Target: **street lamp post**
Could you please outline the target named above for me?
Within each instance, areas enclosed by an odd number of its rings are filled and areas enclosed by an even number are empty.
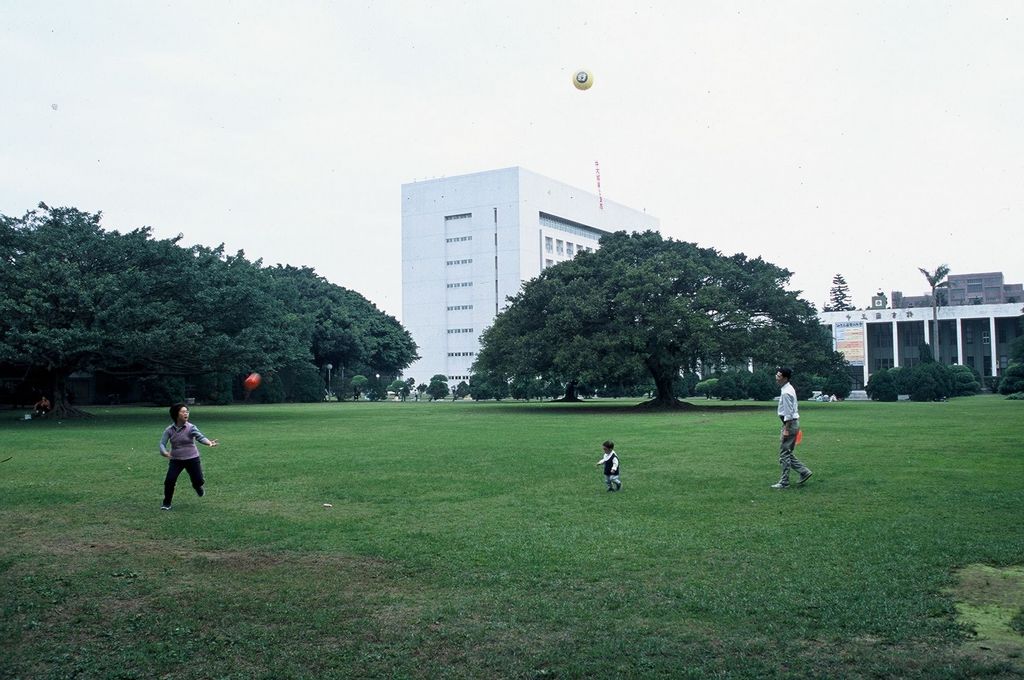
[[[326,363],[327,373],[327,387],[328,399],[332,395],[331,382],[331,371],[334,366],[330,363]]]

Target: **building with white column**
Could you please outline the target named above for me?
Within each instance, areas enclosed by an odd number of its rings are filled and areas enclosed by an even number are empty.
[[[908,367],[920,362],[920,345],[930,343],[935,326],[931,307],[891,308],[884,305],[885,296],[875,297],[883,303],[870,309],[819,313],[819,321],[831,330],[835,349],[842,352],[855,371],[856,388],[862,388],[876,371],[903,366]],[[1008,363],[1010,344],[1021,335],[1024,306],[1019,302],[1010,303],[945,306],[937,308],[939,361],[945,364],[959,364],[973,367],[983,378],[1000,375]]]
[[[479,349],[479,337],[524,282],[538,275],[544,268],[573,257],[580,251],[598,249],[601,235],[618,230],[636,231],[657,230],[660,220],[638,210],[603,199],[597,195],[517,167],[402,184],[402,321],[417,343],[420,359],[403,373],[423,384],[436,374],[445,374],[452,385],[469,380],[470,368]]]

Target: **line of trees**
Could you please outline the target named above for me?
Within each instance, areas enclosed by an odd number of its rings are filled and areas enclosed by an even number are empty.
[[[58,415],[73,415],[78,411],[65,401],[67,377],[78,371],[101,372],[144,380],[157,401],[183,398],[186,383],[201,393],[190,396],[225,404],[237,394],[240,377],[254,370],[265,376],[259,399],[304,401],[323,400],[324,384],[321,368],[329,362],[350,372],[394,376],[416,359],[416,346],[406,329],[359,294],[328,282],[309,268],[287,266],[263,267],[261,260],[249,261],[242,252],[226,254],[223,247],[181,246],[182,237],[155,239],[147,226],[122,233],[101,228],[101,214],[42,205],[19,218],[0,216],[0,376],[17,379],[32,375],[44,381]]]

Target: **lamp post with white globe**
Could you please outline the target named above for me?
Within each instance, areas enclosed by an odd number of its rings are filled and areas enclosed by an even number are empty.
[[[332,394],[331,383],[331,371],[334,366],[330,363],[326,363],[327,375],[327,394],[328,400]]]

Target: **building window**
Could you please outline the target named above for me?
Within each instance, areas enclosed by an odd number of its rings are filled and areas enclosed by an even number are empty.
[[[562,240],[556,238],[556,255],[564,255],[564,245]]]
[[[470,264],[474,261],[470,258],[468,259],[452,260],[446,261],[446,265],[450,266],[466,264]]]
[[[444,217],[446,222],[455,220],[468,219],[472,217],[472,213],[462,213],[464,214],[449,215]]]
[[[990,340],[990,335],[988,330],[984,330],[982,333],[982,341],[984,344],[988,344]]]
[[[573,257],[575,253],[574,248],[574,244],[570,242],[566,242],[566,255],[569,257]]]
[[[550,259],[545,259],[545,268],[553,266],[554,262]]]
[[[474,329],[470,328],[455,328],[451,329],[448,329],[447,334],[457,334],[472,333]]]
[[[447,307],[447,311],[454,311],[469,310],[473,309],[473,304],[467,305],[451,305]]]
[[[553,241],[552,237],[545,237],[545,250],[548,254],[553,252]]]
[[[447,286],[448,289],[455,288],[471,287],[473,284],[473,282],[456,282],[454,283],[448,283]]]
[[[473,237],[471,236],[463,236],[461,237],[456,237],[446,238],[446,243],[454,243],[458,242],[471,241]]]
[[[973,344],[974,340],[974,334],[972,326],[967,326],[963,328],[964,332],[964,339],[965,343],[969,344]]]

